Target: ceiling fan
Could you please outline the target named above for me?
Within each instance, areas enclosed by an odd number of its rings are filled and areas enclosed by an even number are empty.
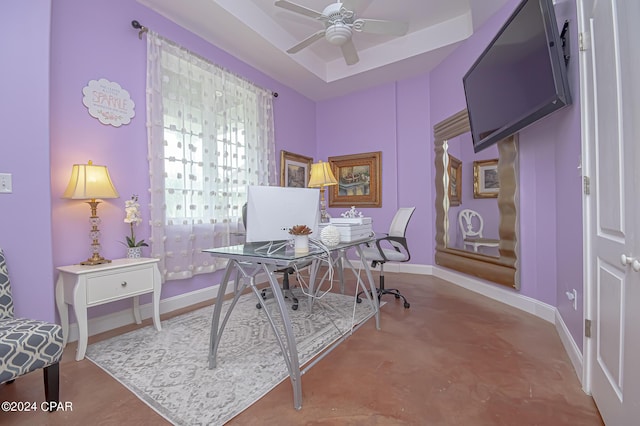
[[[275,2],[275,6],[312,18],[324,23],[325,28],[313,34],[286,51],[292,55],[324,37],[331,44],[340,46],[347,65],[353,65],[359,61],[359,57],[352,39],[353,31],[377,34],[401,36],[406,34],[408,30],[408,23],[380,20],[357,18],[350,1],[340,1],[330,4],[321,12],[313,10],[286,0],[279,0]]]

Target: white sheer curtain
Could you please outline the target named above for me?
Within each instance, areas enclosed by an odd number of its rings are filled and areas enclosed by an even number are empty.
[[[182,48],[150,31],[147,35],[147,118],[150,173],[151,255],[160,259],[160,269],[165,280],[189,278],[196,274],[212,272],[225,266],[226,262],[200,252],[205,248],[228,245],[241,220],[241,208],[246,200],[246,186],[251,185],[274,185],[276,177],[272,93],[265,90]]]

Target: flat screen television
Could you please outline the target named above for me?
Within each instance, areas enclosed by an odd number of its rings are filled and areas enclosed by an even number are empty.
[[[317,238],[318,234],[320,191],[316,188],[301,188],[270,186],[248,186],[246,239],[246,243],[261,242],[273,242],[287,240],[292,237],[287,231],[295,225],[306,225],[313,230],[312,236]]]
[[[477,152],[513,134],[549,114],[571,103],[571,99],[562,40],[559,32],[552,0],[523,0],[463,78],[463,82],[472,136],[474,151]]]

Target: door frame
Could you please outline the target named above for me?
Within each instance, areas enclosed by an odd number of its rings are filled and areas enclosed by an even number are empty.
[[[585,337],[585,321],[593,317],[592,313],[595,305],[593,276],[590,261],[593,251],[593,243],[590,230],[595,220],[592,216],[591,211],[594,200],[586,192],[589,176],[593,175],[591,171],[591,151],[594,147],[589,142],[594,139],[590,136],[593,130],[589,112],[591,107],[589,85],[590,66],[585,57],[585,52],[582,43],[587,43],[586,36],[582,41],[582,35],[588,34],[589,23],[586,17],[586,11],[591,0],[577,0],[577,13],[579,44],[579,66],[581,125],[581,172],[583,180],[582,201],[583,231],[583,318],[582,337],[583,341],[582,350],[583,357],[582,364],[582,388],[585,393],[591,395],[593,343],[592,339]]]

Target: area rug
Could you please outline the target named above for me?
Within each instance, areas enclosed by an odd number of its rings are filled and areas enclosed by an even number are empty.
[[[279,346],[263,310],[256,309],[257,297],[251,293],[242,296],[232,313],[221,340],[215,369],[208,369],[208,348],[213,306],[206,307],[162,322],[162,331],[158,332],[151,325],[89,346],[86,357],[110,374],[166,419],[176,425],[221,425],[237,415],[288,377],[286,366]],[[356,304],[353,297],[328,293],[323,298],[316,301],[311,312],[302,299],[298,310],[292,311],[287,301],[299,353],[300,365],[306,363],[351,330],[351,325],[361,323],[374,316],[369,303]],[[275,313],[275,303],[271,298],[266,308]],[[223,307],[222,318],[230,302],[226,301]]]

